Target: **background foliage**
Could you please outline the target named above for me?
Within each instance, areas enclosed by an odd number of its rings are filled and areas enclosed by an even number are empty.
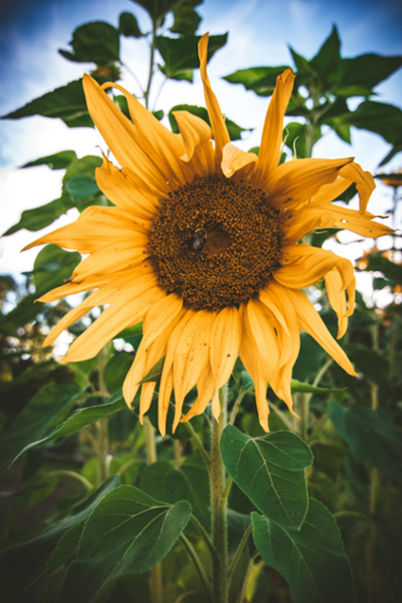
[[[81,256],[49,244],[39,252],[32,272],[23,276],[3,275],[0,280],[1,463],[2,475],[2,583],[7,601],[71,601],[161,601],[154,587],[158,579],[163,585],[163,602],[209,601],[209,575],[214,554],[209,537],[208,437],[211,421],[208,413],[180,426],[174,437],[156,438],[156,454],[147,449],[144,429],[122,400],[121,385],[141,337],[141,326],[124,330],[96,359],[67,365],[59,364],[52,350],[41,346],[47,332],[71,306],[64,300],[48,306],[33,301],[44,292],[64,282]],[[400,590],[400,484],[402,480],[400,347],[401,323],[400,305],[401,276],[396,235],[385,253],[374,246],[356,264],[371,275],[372,294],[358,295],[356,311],[342,344],[361,375],[355,380],[336,368],[309,336],[302,335],[302,349],[294,371],[293,392],[302,421],[294,420],[269,390],[272,409],[269,435],[264,435],[255,416],[252,382],[238,361],[229,386],[229,424],[221,436],[221,453],[229,478],[227,482],[231,592],[230,601],[269,602],[353,601],[353,587],[358,602],[396,601]],[[401,57],[370,54],[344,58],[336,26],[311,60],[290,48],[297,82],[287,114],[292,117],[284,133],[284,153],[307,158],[328,126],[348,144],[352,127],[376,132],[391,145],[383,166],[401,149],[402,115],[398,107],[377,100],[375,87],[401,65]],[[142,0],[118,17],[118,27],[97,20],[78,27],[60,53],[68,61],[92,64],[91,73],[98,81],[119,80],[124,63],[120,52],[120,38],[150,40],[149,76],[143,87],[143,101],[148,107],[155,69],[168,79],[192,81],[198,62],[196,50],[201,19],[197,11],[200,0]],[[22,214],[20,221],[5,232],[7,237],[24,228],[34,232],[48,225],[70,209],[110,203],[97,187],[93,171],[102,162],[99,156],[79,157],[71,149],[31,160],[23,169],[45,165],[64,174],[59,198]],[[45,94],[3,117],[13,119],[36,115],[63,120],[68,127],[92,127],[79,79]],[[266,97],[272,94],[276,77],[287,65],[249,67],[224,76],[226,81]],[[331,331],[336,325],[320,285],[309,289]],[[155,107],[155,115],[177,130],[172,111],[182,107],[208,120],[205,107],[177,104],[166,116]],[[392,188],[395,212],[401,175],[388,172],[381,179]],[[315,233],[310,243],[319,246],[338,235],[336,229]],[[210,37],[210,57],[227,43],[227,32]],[[149,13],[149,31],[141,31],[136,15],[139,5]],[[71,336],[79,334],[95,317],[91,315],[69,328]],[[244,128],[226,118],[231,139],[240,139]],[[126,112],[124,96],[114,95],[114,101]],[[351,188],[343,198],[347,204],[356,192]],[[149,427],[152,431],[156,408],[151,409]],[[148,379],[159,381],[157,366]]]

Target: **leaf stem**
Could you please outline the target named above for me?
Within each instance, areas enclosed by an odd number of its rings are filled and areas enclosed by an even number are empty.
[[[232,560],[228,569],[228,580],[230,585],[233,575],[242,552],[252,531],[251,523],[250,525],[244,533],[234,554]]]
[[[209,596],[212,596],[211,584],[205,569],[195,549],[192,544],[186,536],[182,533],[180,537],[194,563],[195,566],[198,572],[206,590]]]
[[[49,477],[66,476],[74,479],[80,481],[82,485],[86,488],[88,492],[93,489],[93,485],[82,475],[76,472],[69,470],[63,469],[55,470],[48,473],[47,474]]]
[[[191,515],[191,516],[190,520],[200,533],[209,549],[213,558],[217,558],[217,552],[211,539],[209,535],[203,526],[199,521],[194,515]]]
[[[210,467],[210,459],[205,449],[199,436],[192,425],[191,425],[190,421],[184,422],[184,424],[191,435],[193,441],[205,464],[208,472]]]
[[[154,20],[152,26],[152,34],[150,48],[150,53],[149,68],[148,79],[146,87],[144,93],[144,97],[145,107],[149,110],[149,100],[152,81],[154,73],[154,65],[156,44],[157,24]]]

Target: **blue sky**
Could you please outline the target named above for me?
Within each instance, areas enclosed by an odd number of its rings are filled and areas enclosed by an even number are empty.
[[[375,52],[386,55],[402,53],[400,30],[402,8],[399,2],[392,0],[343,0],[339,1],[297,0],[206,0],[198,9],[203,18],[199,32],[222,33],[229,30],[229,42],[211,61],[209,72],[224,113],[243,126],[255,129],[243,143],[244,149],[258,144],[267,101],[222,80],[221,76],[243,67],[290,63],[288,44],[307,57],[313,56],[329,33],[333,24],[337,25],[341,36],[343,56],[353,56],[366,52]],[[104,20],[117,26],[120,11],[134,12],[145,30],[149,28],[148,18],[142,9],[129,0],[14,0],[3,4],[0,10],[0,70],[2,85],[0,114],[5,114],[53,88],[79,77],[92,66],[68,62],[57,53],[58,48],[67,48],[73,30],[87,21]],[[57,120],[34,117],[0,123],[0,201],[2,205],[5,227],[17,221],[21,210],[43,204],[59,196],[61,174],[43,167],[19,171],[16,167],[32,159],[67,148],[75,148],[80,155],[99,152],[96,145],[102,143],[95,133],[83,128],[70,130]],[[334,136],[327,136],[317,145],[315,154],[330,157],[355,155],[357,160],[369,169],[374,170],[389,148],[376,135],[355,131],[352,148],[342,143]],[[3,255],[0,259],[0,270],[21,269],[29,269],[36,253],[17,255],[18,249],[33,238],[31,233],[25,232],[3,240]],[[197,73],[194,86],[184,83],[169,83],[165,86],[157,107],[166,109],[179,102],[204,104],[199,78]],[[147,50],[143,43],[124,39],[121,53],[125,61],[141,80],[145,77]],[[378,88],[381,101],[399,104],[402,77],[400,73],[391,77]],[[128,77],[125,83],[135,93],[134,82]],[[396,159],[393,165],[400,165],[400,159]]]

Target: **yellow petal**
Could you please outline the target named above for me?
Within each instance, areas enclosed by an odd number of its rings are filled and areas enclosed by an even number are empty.
[[[211,335],[210,362],[217,390],[229,380],[234,364],[238,355],[241,338],[241,325],[239,311],[235,308],[225,308],[216,315],[213,325]]]
[[[257,186],[263,186],[272,171],[278,164],[280,157],[280,152],[282,143],[283,125],[283,119],[292,93],[295,76],[291,69],[286,69],[282,74],[277,77],[275,89],[268,108],[265,120],[258,160],[256,171],[253,180]]]
[[[215,380],[212,374],[210,367],[207,367],[200,375],[197,381],[197,387],[198,395],[190,409],[180,420],[180,422],[185,422],[189,420],[193,417],[201,414],[204,412],[212,398],[216,389],[215,384]]]
[[[360,202],[360,211],[363,212],[366,210],[370,196],[375,187],[374,177],[367,171],[363,171],[360,165],[354,162],[348,165],[347,165],[341,169],[340,174],[351,182],[355,183],[359,194]]]
[[[146,260],[148,253],[145,246],[141,246],[135,247],[132,241],[123,241],[120,243],[116,242],[106,245],[93,253],[82,261],[73,271],[72,278],[79,281],[97,274],[101,275],[108,274],[122,270],[126,271],[142,263]]]
[[[358,376],[351,363],[342,349],[333,338],[319,315],[312,304],[302,292],[289,289],[288,294],[292,297],[299,320],[301,329],[312,336],[335,361],[349,374],[353,376]]]
[[[222,171],[225,176],[229,178],[238,171],[244,170],[243,174],[247,172],[254,165],[257,160],[257,154],[246,152],[239,149],[231,143],[227,143],[224,147],[221,165]],[[243,169],[247,167],[247,171]]]
[[[83,84],[88,110],[94,122],[106,143],[121,166],[129,168],[135,172],[146,182],[150,181],[157,182],[161,191],[166,190],[166,179],[157,165],[157,154],[149,157],[137,141],[138,132],[134,125],[118,108],[93,78],[86,74],[83,78]]]
[[[274,205],[280,207],[293,201],[307,201],[322,186],[327,184],[333,182],[336,178],[340,169],[348,163],[352,162],[353,158],[346,158],[327,160],[328,159],[307,158],[309,159],[296,159],[285,162],[273,171],[271,176],[264,185],[266,191]]]
[[[162,290],[157,287],[153,279],[148,275],[144,278],[138,279],[134,286],[128,287],[115,296],[116,297],[91,326],[74,341],[63,360],[68,361],[79,361],[91,358],[97,354],[103,346],[125,328],[141,321],[148,307],[164,294]]]
[[[216,160],[219,165],[221,161],[223,148],[230,140],[229,136],[222,113],[220,109],[218,101],[212,89],[207,72],[207,60],[208,42],[209,34],[205,33],[201,38],[198,45],[198,49],[200,64],[200,72],[203,84],[206,103],[211,124],[213,136],[215,140],[216,148]]]
[[[143,220],[147,221],[152,220],[158,205],[158,199],[150,195],[146,196],[140,193],[130,181],[123,170],[120,170],[104,157],[103,165],[96,169],[96,180],[99,187],[109,200],[123,210],[130,213],[135,220],[139,221]]]

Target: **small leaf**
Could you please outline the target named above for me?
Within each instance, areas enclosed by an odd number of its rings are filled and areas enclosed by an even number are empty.
[[[108,23],[101,21],[97,21],[82,25],[75,30],[70,44],[72,48],[72,52],[63,50],[59,50],[60,54],[69,60],[76,62],[93,62],[99,65],[106,65],[111,62],[119,61],[119,48],[120,42],[118,30]]]
[[[201,18],[193,7],[202,3],[202,0],[182,0],[178,6],[173,10],[174,22],[170,28],[170,32],[177,33],[184,35],[194,34],[196,31],[201,20]]]
[[[274,90],[277,76],[281,74],[289,66],[285,65],[274,67],[251,67],[246,69],[242,69],[223,77],[228,82],[236,84],[242,84],[247,90],[251,90],[261,96],[271,96]]]
[[[384,56],[371,53],[369,54],[363,54],[353,58],[347,58],[342,60],[341,73],[337,86],[337,93],[346,96],[356,95],[363,96],[369,95],[372,89],[387,78],[402,65],[402,56]]]
[[[6,431],[0,439],[0,456],[2,465],[5,466],[27,445],[32,441],[40,438],[59,421],[63,421],[72,407],[79,393],[78,387],[70,385],[63,385],[49,384],[43,386],[39,391],[28,403],[18,416],[14,422]]]
[[[81,79],[70,82],[69,84],[59,87],[48,93],[31,101],[19,109],[2,117],[5,119],[17,119],[28,116],[37,115],[41,115],[47,117],[60,118],[70,127],[88,126],[93,127],[93,123],[88,113]]]
[[[349,124],[360,129],[364,129],[379,134],[388,142],[396,146],[401,145],[402,141],[402,111],[396,106],[389,104],[367,100],[360,104],[356,110],[344,117],[344,121]]]
[[[135,16],[132,13],[124,12],[119,15],[119,29],[120,33],[126,37],[130,37],[139,38],[143,36],[143,35],[139,27],[138,22]]]
[[[22,166],[24,168],[37,166],[42,165],[46,165],[53,170],[64,169],[68,167],[73,160],[77,159],[75,151],[71,150],[65,150],[48,156],[42,157],[33,161],[28,162]]]
[[[164,362],[164,358],[159,359],[155,364],[150,370],[143,378],[140,382],[141,384],[143,383],[155,381],[154,382],[160,381],[159,380],[161,376]]]
[[[358,370],[362,371],[367,379],[384,387],[386,387],[388,382],[390,370],[389,364],[387,358],[381,353],[362,344],[351,344],[348,348],[348,354]]]
[[[20,450],[13,460],[13,462],[24,453],[32,448],[51,440],[66,437],[81,430],[85,426],[93,424],[99,419],[106,418],[126,407],[125,403],[120,392],[112,397],[104,404],[81,408],[75,411],[62,423],[53,429],[47,432],[44,436],[29,443]]]
[[[265,562],[281,573],[289,585],[294,603],[350,603],[354,602],[354,597],[351,573],[348,559],[344,552],[339,530],[333,517],[324,505],[311,498],[308,515],[300,531],[294,529],[281,527],[271,520],[254,512],[251,516],[254,541],[258,552]]]
[[[148,13],[155,24],[160,26],[161,25],[166,14],[174,9],[174,7],[178,4],[178,0],[131,0],[136,4],[142,6]]]
[[[129,574],[146,572],[162,560],[173,547],[191,517],[191,507],[187,501],[182,500],[171,506],[159,502],[133,486],[123,485],[116,489],[103,499],[88,519],[81,536],[77,558],[71,566],[61,590],[60,603],[68,602],[72,599],[84,600],[90,603],[98,600],[109,586],[120,576]]]
[[[312,385],[308,383],[304,383],[299,381],[295,379],[291,379],[291,386],[292,392],[299,393],[331,393],[336,392],[345,391],[345,388],[325,388]]]
[[[99,192],[95,177],[95,170],[102,164],[102,160],[100,157],[92,155],[88,155],[78,159],[74,160],[68,167],[63,179],[63,188],[65,188],[73,201],[80,202],[88,199]]]
[[[127,373],[133,361],[133,355],[126,352],[117,352],[108,361],[104,369],[103,378],[106,386],[109,391],[113,392],[122,387],[122,384]]]
[[[340,41],[337,28],[334,24],[330,36],[325,41],[311,62],[312,67],[325,79],[333,79],[334,76],[342,60],[340,54]]]
[[[192,70],[199,67],[199,62],[197,46],[201,36],[190,36],[186,35],[179,38],[172,38],[159,36],[156,41],[156,46],[164,61],[164,65],[160,66],[161,71],[169,78],[176,79],[186,79],[192,82]],[[214,55],[216,51],[225,45],[227,41],[228,33],[220,35],[213,35],[209,37],[208,52],[208,61]]]
[[[2,236],[8,236],[24,228],[30,231],[37,231],[49,225],[74,205],[68,195],[62,195],[61,197],[41,206],[31,209],[23,211],[19,222],[10,227]]]
[[[402,430],[395,426],[385,413],[360,406],[355,406],[351,409],[347,409],[334,402],[329,403],[329,416],[335,427],[342,438],[349,446],[354,455],[361,461],[376,468],[402,483],[402,456],[400,443],[402,439]]]
[[[220,444],[222,457],[227,470],[235,482],[251,500],[258,509],[270,517],[281,525],[299,528],[303,523],[308,507],[307,487],[305,477],[305,468],[311,466],[313,459],[310,448],[296,435],[288,431],[277,431],[262,437],[250,438],[233,426],[228,425],[223,431]]]
[[[75,267],[81,260],[81,255],[77,252],[69,252],[64,250],[53,244],[48,244],[37,255],[34,263],[33,280],[36,290],[38,296],[47,291],[63,284],[64,281],[70,277],[72,272]]]

